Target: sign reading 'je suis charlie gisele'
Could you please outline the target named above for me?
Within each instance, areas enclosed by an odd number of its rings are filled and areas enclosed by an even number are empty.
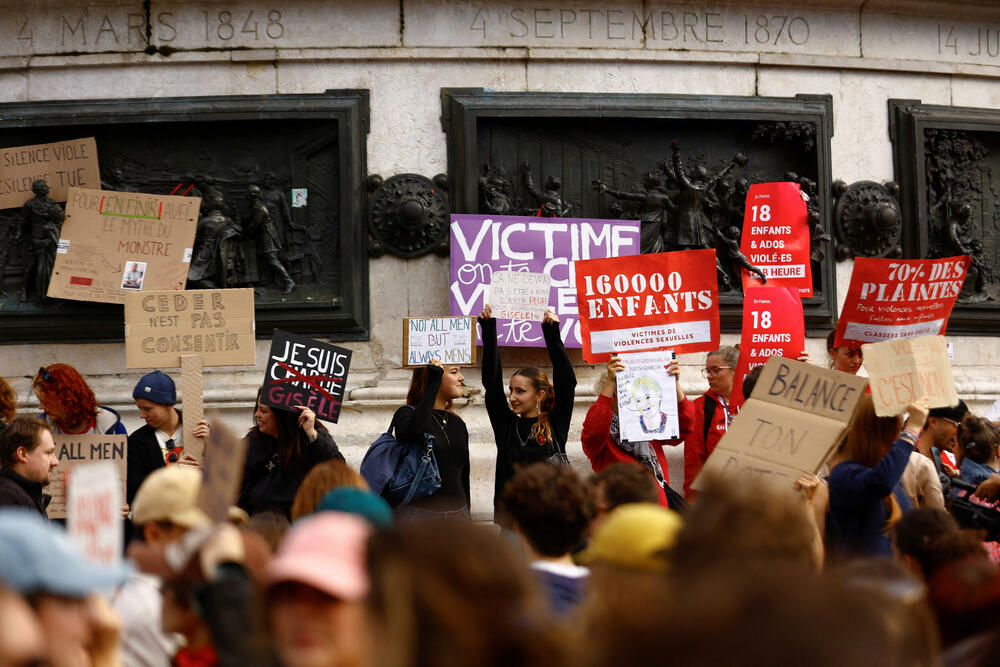
[[[339,419],[351,357],[351,350],[303,336],[275,329],[266,370],[261,403],[270,407],[297,413],[300,406],[312,409],[319,419],[335,422]]]

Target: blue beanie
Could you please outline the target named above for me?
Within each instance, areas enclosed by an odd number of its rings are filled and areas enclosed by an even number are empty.
[[[157,370],[142,377],[135,387],[132,395],[134,399],[145,399],[160,404],[171,406],[176,405],[176,390],[174,381],[161,371]]]
[[[324,495],[316,509],[316,513],[327,511],[335,511],[355,514],[366,520],[377,530],[390,528],[393,521],[392,510],[385,500],[372,492],[351,487],[338,487],[331,490]]]

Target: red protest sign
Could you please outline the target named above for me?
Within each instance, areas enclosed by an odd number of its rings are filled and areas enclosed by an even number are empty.
[[[758,183],[751,186],[746,199],[743,228],[741,234],[741,250],[753,265],[761,270],[767,278],[766,287],[795,287],[801,296],[808,297],[813,295],[810,255],[810,237],[807,208],[799,184],[790,182]],[[760,278],[741,268],[743,290],[764,285]]]
[[[606,361],[612,352],[633,352],[674,349],[678,354],[717,350],[719,339],[718,283],[714,249],[705,249],[591,260],[579,260],[574,263],[584,358],[589,364]]]
[[[929,260],[908,260],[856,258],[846,300],[840,314],[835,341],[836,346],[860,347],[864,343],[931,335],[943,335],[955,301],[963,286],[970,261],[967,255]]]
[[[744,402],[742,387],[743,377],[755,367],[765,365],[769,358],[774,356],[798,359],[805,347],[805,331],[802,302],[797,290],[787,287],[759,287],[746,290],[743,303],[743,315],[740,354],[735,373],[730,405],[736,409]]]

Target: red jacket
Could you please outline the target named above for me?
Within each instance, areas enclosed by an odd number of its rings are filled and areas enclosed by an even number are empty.
[[[685,441],[684,455],[685,461],[685,471],[684,490],[686,499],[691,500],[697,494],[689,488],[697,475],[727,429],[726,410],[723,406],[723,400],[716,394],[710,390],[694,401],[694,417],[690,435]],[[705,403],[705,397],[710,395],[717,405],[708,430],[707,438],[704,437]]]
[[[584,421],[581,436],[583,449],[591,463],[594,471],[598,473],[609,466],[621,462],[637,463],[637,460],[616,445],[609,434],[613,415],[611,397],[601,394],[589,409]],[[668,465],[663,450],[664,445],[678,445],[690,436],[695,409],[693,403],[686,399],[678,404],[678,420],[680,431],[680,438],[662,441],[651,441],[652,448],[660,464],[665,480],[669,480]],[[668,507],[665,491],[659,488],[660,504],[664,507]]]

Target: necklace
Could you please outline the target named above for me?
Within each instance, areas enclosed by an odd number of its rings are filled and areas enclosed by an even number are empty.
[[[521,420],[519,418],[515,423],[515,433],[521,447],[527,447],[528,443],[531,439],[531,433],[530,428],[527,439],[522,439],[519,430],[519,424]]]
[[[432,410],[432,415],[434,418],[434,420],[438,425],[444,438],[447,445],[450,449],[450,440],[444,427],[447,423],[448,417],[446,412],[444,417],[439,418],[437,414],[438,410]]]

